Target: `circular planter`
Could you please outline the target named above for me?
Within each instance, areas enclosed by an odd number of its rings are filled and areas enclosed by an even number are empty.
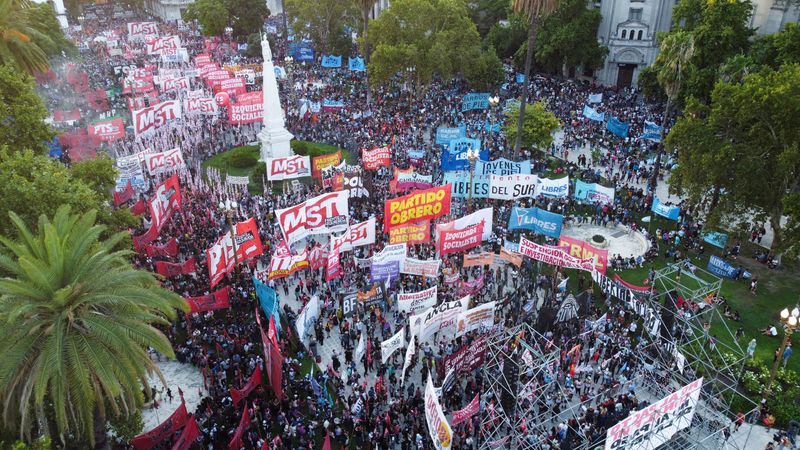
[[[608,246],[608,241],[605,236],[597,234],[592,236],[591,241],[592,245],[600,248],[604,248]]]

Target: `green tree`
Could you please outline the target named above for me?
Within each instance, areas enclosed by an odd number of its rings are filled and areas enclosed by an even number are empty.
[[[463,70],[465,78],[471,89],[481,91],[492,91],[497,89],[502,83],[504,79],[504,71],[502,62],[493,48],[490,47],[483,52],[476,48],[471,63],[465,66]]]
[[[476,25],[478,31],[482,37],[486,37],[491,28],[507,18],[510,5],[510,0],[474,0],[467,2],[470,16]]]
[[[189,4],[183,16],[185,21],[191,21],[196,20],[200,24],[203,36],[221,36],[228,25],[229,19],[229,12],[221,0],[197,0],[193,3]]]
[[[553,134],[560,126],[560,122],[553,113],[546,111],[545,105],[543,101],[539,101],[532,104],[528,113],[524,117],[525,122],[522,127],[518,127],[517,121],[519,118],[518,110],[514,109],[506,113],[506,122],[504,129],[509,141],[521,141],[523,147],[546,152],[553,142]],[[517,140],[517,131],[522,129],[522,135]]]
[[[690,62],[695,54],[695,43],[693,35],[682,30],[678,30],[665,36],[660,43],[655,66],[657,67],[656,78],[667,96],[667,100],[661,123],[661,138],[663,142],[665,129],[674,102],[684,85],[686,79],[695,71]],[[651,191],[655,193],[661,162],[662,152],[660,148],[657,154],[653,172],[650,182]]]
[[[32,74],[36,71],[45,72],[50,68],[46,53],[40,45],[45,42],[49,46],[54,45],[46,33],[42,31],[46,25],[36,21],[32,4],[29,0],[0,0],[0,49],[0,64],[10,66],[18,70]]]
[[[597,30],[602,19],[599,8],[588,8],[588,0],[566,0],[561,3],[556,11],[542,22],[535,48],[535,60],[550,72],[556,73],[560,70],[564,77],[569,77],[569,70],[581,66],[585,68],[595,69],[601,67],[609,49],[597,43]]]
[[[353,0],[355,6],[359,10],[362,22],[362,30],[360,43],[363,49],[362,51],[366,63],[369,63],[370,51],[368,33],[370,14],[377,0]]]
[[[264,20],[269,16],[270,12],[264,0],[223,0],[223,5],[228,12],[229,18],[233,32],[233,36],[237,37],[245,38],[253,33],[261,33],[263,29]]]
[[[76,164],[69,168],[49,157],[34,154],[30,151],[22,151],[10,152],[6,146],[0,149],[0,172],[6,175],[6,181],[0,184],[0,214],[5,215],[14,210],[30,227],[34,225],[40,215],[52,215],[58,205],[70,205],[76,212],[84,212],[93,209],[99,210],[100,221],[116,230],[128,228],[137,222],[127,209],[112,211],[106,207],[111,198],[111,188],[114,184],[116,173],[109,158],[99,158],[95,161],[87,161]],[[8,235],[14,231],[12,224],[5,220],[0,222],[0,234]]]
[[[109,427],[115,434],[117,443],[124,446],[143,431],[144,424],[141,411],[137,410],[128,415],[120,415],[109,419]]]
[[[498,56],[502,58],[508,58],[515,55],[527,38],[528,34],[528,23],[525,17],[517,13],[509,14],[508,24],[501,23],[497,23],[492,26],[486,37],[487,42],[496,49]]]
[[[40,3],[31,5],[30,19],[44,35],[44,39],[37,35],[32,36],[33,41],[49,56],[60,55],[62,51],[70,55],[76,53],[76,48],[72,41],[66,38],[57,19],[55,11],[53,7],[50,3]]]
[[[39,153],[45,153],[46,145],[56,134],[43,120],[48,117],[48,112],[41,99],[35,91],[34,78],[8,65],[0,65],[0,117],[7,118],[0,121],[0,146],[6,145],[12,151],[17,151],[27,147]]]
[[[537,32],[541,21],[551,15],[558,7],[560,0],[514,0],[513,7],[514,11],[523,15],[527,18],[529,23],[526,53],[524,68],[524,75],[523,86],[517,123],[516,137],[514,141],[514,152],[518,154],[520,150],[522,143],[523,132],[522,128],[525,123],[525,112],[528,99],[528,89],[532,64]]]
[[[673,10],[673,22],[681,25],[666,35],[682,31],[690,33],[695,43],[695,52],[690,62],[696,68],[686,80],[677,98],[682,99],[690,95],[706,102],[710,99],[710,94],[718,77],[718,69],[728,58],[748,50],[754,31],[748,25],[753,6],[750,0],[716,0],[712,1],[702,0],[680,0]],[[656,71],[660,70],[658,60],[654,64]],[[666,39],[663,35],[660,40]]]
[[[430,84],[435,76],[448,81],[452,76],[471,63],[476,50],[480,51],[480,39],[475,25],[469,17],[463,0],[396,0],[376,19],[371,22],[371,31],[369,38],[373,50],[368,72],[370,83],[374,85],[384,84],[398,74],[408,73],[418,96]]]
[[[175,356],[169,341],[154,325],[167,325],[176,316],[175,309],[188,310],[188,306],[180,296],[162,288],[153,274],[133,268],[128,260],[128,252],[113,250],[126,233],[117,233],[107,240],[100,240],[105,227],[95,224],[94,210],[81,215],[70,213],[69,207],[62,206],[50,220],[43,214],[32,231],[17,214],[9,213],[19,238],[0,237],[0,268],[10,275],[0,280],[0,344],[5,351],[0,365],[0,398],[4,406],[4,420],[15,424],[21,435],[25,435],[33,422],[35,409],[40,407],[56,426],[48,431],[52,440],[60,440],[62,436],[71,436],[96,448],[107,448],[106,418],[134,413],[143,403],[142,387],[149,393],[148,373],[161,373],[146,351],[151,348],[170,357]]]
[[[705,117],[682,117],[670,133],[667,144],[679,150],[676,189],[686,189],[692,192],[724,192],[724,200],[717,205],[716,218],[747,209],[755,213],[755,221],[768,220],[774,230],[773,251],[783,251],[797,245],[795,234],[791,233],[784,237],[781,219],[786,212],[787,204],[793,212],[795,198],[790,195],[800,192],[800,85],[800,64],[783,65],[778,71],[767,68],[746,76],[742,82],[719,82],[712,93],[712,103]],[[697,146],[691,139],[701,137],[703,145]],[[715,176],[697,177],[704,170]],[[698,151],[704,154],[703,159],[693,156]],[[706,144],[715,140],[715,145]],[[722,171],[724,176],[717,175]]]
[[[352,39],[346,28],[354,28],[358,22],[359,12],[354,2],[345,0],[286,0],[286,7],[291,23],[292,28],[296,34],[309,37],[323,54],[349,55]]]

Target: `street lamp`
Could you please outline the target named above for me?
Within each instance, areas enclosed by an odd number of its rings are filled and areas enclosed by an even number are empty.
[[[771,393],[771,387],[777,372],[778,367],[783,357],[783,353],[788,344],[790,343],[792,334],[798,329],[798,319],[800,319],[800,310],[796,306],[791,312],[785,307],[780,313],[780,320],[785,332],[785,335],[770,373],[770,376],[765,386],[762,404]]]
[[[235,266],[238,265],[237,247],[235,237],[236,239],[236,230],[233,222],[233,218],[236,213],[238,206],[237,202],[229,199],[219,202],[219,211],[226,217],[229,229],[233,250]]]
[[[472,207],[474,186],[473,182],[474,178],[474,171],[476,162],[479,158],[479,151],[474,149],[470,146],[467,150],[467,158],[469,162],[470,172],[469,194],[468,205],[468,213],[472,213]]]
[[[490,121],[490,126],[488,131],[486,134],[489,139],[489,142],[485,143],[487,149],[490,147],[491,139],[493,133],[495,121],[495,113],[494,109],[499,103],[501,99],[497,96],[489,97],[489,108],[488,113]]]

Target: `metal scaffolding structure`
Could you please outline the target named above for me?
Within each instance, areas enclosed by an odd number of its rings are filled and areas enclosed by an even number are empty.
[[[722,282],[719,278],[699,268],[671,265],[656,272],[650,293],[637,293],[634,301],[627,304],[644,323],[643,342],[626,353],[637,361],[637,370],[625,381],[581,401],[559,376],[559,362],[563,351],[530,324],[524,323],[497,332],[488,339],[484,366],[486,385],[483,397],[487,405],[481,416],[480,449],[543,449],[542,437],[559,424],[567,427],[568,448],[575,450],[595,449],[601,442],[591,442],[582,432],[582,419],[588,408],[596,408],[606,399],[627,393],[626,387],[634,386],[638,400],[653,403],[700,378],[704,380],[691,425],[668,439],[664,435],[660,445],[637,445],[636,450],[675,449],[721,449],[744,450],[748,448],[749,430],[746,437],[726,441],[723,430],[730,424],[734,413],[729,407],[737,396],[745,399],[738,391],[738,381],[744,367],[746,352],[738,343],[715,302]],[[620,293],[625,287],[615,283],[616,294],[631,299],[635,296],[629,292]],[[751,410],[757,406],[751,402]]]

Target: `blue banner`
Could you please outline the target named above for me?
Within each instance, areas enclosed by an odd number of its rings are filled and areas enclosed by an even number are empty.
[[[362,72],[366,70],[365,62],[363,58],[359,57],[351,57],[348,61],[348,66],[349,70],[354,71]]]
[[[322,105],[323,111],[329,110],[340,109],[344,108],[344,102],[342,101],[336,100],[324,99]]]
[[[723,248],[724,249],[727,244],[728,240],[728,236],[726,233],[711,231],[712,232],[702,233],[702,237],[704,241],[719,248]]]
[[[478,109],[488,109],[489,103],[490,93],[469,93],[463,96],[461,110],[463,112]]]
[[[441,127],[436,128],[435,140],[435,144],[440,145],[445,145],[449,144],[452,140],[461,138],[466,136],[466,132],[465,128],[459,127],[455,128]]]
[[[62,154],[63,154],[63,150],[58,139],[58,137],[54,137],[47,145],[49,149],[49,156],[53,158],[61,158]]]
[[[389,279],[397,279],[400,274],[400,261],[389,261],[384,264],[379,265],[374,263],[371,266],[370,280],[372,283],[383,282]]]
[[[621,138],[628,138],[629,125],[612,116],[607,123],[606,128],[614,134]]]
[[[655,197],[651,208],[652,212],[671,220],[678,220],[680,216],[680,207],[673,205],[667,205],[663,203],[656,197]]]
[[[524,82],[524,79],[525,77],[523,73],[516,73],[515,79],[516,83],[521,84],[525,83]]]
[[[321,62],[322,67],[327,68],[340,68],[342,63],[342,56],[327,55],[323,55]]]
[[[484,130],[485,132],[494,133],[499,133],[501,129],[501,125],[500,123],[496,123],[492,124],[487,119],[484,124]]]
[[[553,213],[537,208],[523,208],[513,207],[511,213],[508,224],[508,230],[514,230],[521,229],[530,230],[543,235],[555,238],[560,237],[563,220],[563,216],[559,214]]]
[[[293,58],[297,61],[314,61],[314,52],[309,43],[294,43],[289,45],[289,51],[292,55]]]
[[[712,255],[709,260],[707,268],[708,271],[718,276],[728,278],[734,278],[737,272],[737,269],[718,256]]]
[[[639,139],[643,139],[650,140],[654,142],[661,142],[661,134],[662,130],[661,126],[649,121],[645,121],[645,125],[643,134],[639,136]]]
[[[267,317],[273,317],[278,331],[281,331],[279,304],[279,300],[276,291],[260,281],[255,276],[252,278],[255,290],[255,291],[262,309]]]
[[[590,119],[594,121],[604,121],[605,117],[604,113],[600,113],[593,108],[585,104],[583,111],[583,116]]]
[[[451,184],[451,188],[452,196],[458,198],[468,198],[470,189],[470,172],[468,171],[449,171],[444,173],[444,179],[443,184]],[[475,174],[472,178],[472,198],[488,198],[490,187],[490,175],[477,175],[477,168]]]
[[[426,153],[425,150],[408,150],[407,153],[408,158],[413,159],[424,159]]]
[[[466,170],[469,168],[469,162],[467,158],[467,151],[470,147],[473,150],[479,150],[479,159],[486,161],[489,157],[489,150],[481,150],[481,143],[479,139],[463,138],[451,140],[447,147],[442,150],[441,167],[443,171]]]
[[[496,175],[500,175],[531,174],[531,164],[530,160],[516,162],[505,158],[500,158],[490,161],[486,161],[480,160],[476,161],[475,172],[476,175],[487,175],[491,174]]]
[[[506,239],[504,242],[503,246],[506,250],[510,252],[519,253],[520,248],[520,244],[518,243],[513,242]]]

